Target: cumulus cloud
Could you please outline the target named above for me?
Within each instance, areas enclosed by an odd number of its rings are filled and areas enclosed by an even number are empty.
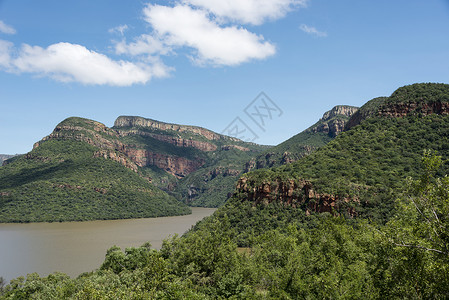
[[[132,39],[125,36],[130,26],[120,25],[108,31],[119,36],[119,40],[112,40],[115,54],[126,57],[122,60],[115,60],[103,54],[88,49],[82,45],[67,43],[55,43],[46,48],[24,44],[18,49],[12,43],[0,40],[0,69],[17,74],[28,73],[49,77],[62,82],[76,82],[95,85],[128,86],[135,84],[145,84],[153,78],[169,76],[174,69],[163,64],[162,57],[184,53],[196,63],[200,65],[227,66],[235,66],[254,60],[262,60],[274,55],[276,51],[276,46],[260,35],[243,28],[243,24],[260,25],[269,20],[275,20],[283,17],[294,8],[307,5],[307,0],[175,0],[172,5],[147,4],[143,9],[143,19],[149,25],[149,31]],[[0,21],[0,33],[15,34],[14,28]],[[311,27],[300,28],[316,35],[324,34]]]
[[[168,76],[169,70],[163,64],[156,62],[152,66],[120,60],[116,61],[102,54],[89,50],[83,46],[75,44],[65,43],[61,43],[53,44],[46,48],[24,44],[15,54],[13,58],[11,55],[12,49],[12,44],[1,40],[0,45],[0,64],[6,71],[18,73],[31,73],[49,77],[62,82],[79,82],[85,84],[120,86],[127,86],[138,83],[143,84],[147,82],[153,77],[161,77]]]
[[[192,5],[206,10],[212,13],[216,16],[225,20],[230,20],[246,24],[260,25],[267,20],[275,20],[283,17],[294,8],[300,6],[306,6],[308,1],[306,0],[225,0],[184,0],[183,3]]]
[[[16,32],[16,30],[12,27],[6,24],[2,21],[0,19],[0,31],[1,33],[10,34],[15,34]]]
[[[172,7],[148,4],[144,10],[144,18],[152,27],[155,33],[166,46],[173,47],[189,47],[195,50],[194,57],[195,61],[202,64],[225,65],[237,65],[253,59],[264,59],[275,54],[276,50],[274,45],[264,40],[263,37],[250,32],[243,28],[235,26],[228,26],[224,27],[220,26],[209,17],[207,12],[184,5],[177,5]]]
[[[325,32],[319,31],[314,27],[308,26],[304,24],[303,23],[300,27],[301,30],[308,34],[313,35],[319,37],[327,37],[327,33]]]

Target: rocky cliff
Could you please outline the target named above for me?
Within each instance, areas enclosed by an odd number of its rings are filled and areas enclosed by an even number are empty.
[[[236,186],[236,191],[234,196],[244,201],[250,201],[255,204],[268,204],[274,202],[280,203],[284,206],[289,206],[295,208],[301,208],[305,210],[307,215],[311,212],[319,212],[317,213],[328,212],[337,216],[344,206],[349,216],[355,216],[356,212],[350,207],[345,205],[353,201],[359,201],[356,198],[352,199],[348,197],[344,198],[326,193],[318,193],[314,190],[311,182],[303,179],[284,179],[266,180],[261,183],[257,183],[249,177],[241,177]]]
[[[122,116],[115,121],[113,128],[109,128],[103,124],[92,120],[73,117],[69,118],[58,124],[52,133],[35,144],[34,149],[49,140],[73,140],[85,142],[101,149],[95,153],[95,156],[113,160],[136,172],[143,168],[149,167],[156,168],[179,179],[184,177],[196,171],[209,161],[209,154],[216,158],[218,152],[225,151],[250,152],[260,146],[245,143],[235,138],[224,136],[200,127],[171,124],[140,117]],[[163,183],[168,186],[172,184],[164,179]],[[147,173],[145,177],[151,177]]]
[[[119,116],[114,123],[114,128],[118,129],[131,127],[136,128],[143,128],[154,129],[162,131],[171,131],[181,133],[189,133],[197,135],[205,138],[212,141],[215,140],[222,140],[222,139],[234,141],[239,141],[238,139],[221,135],[207,129],[195,126],[173,124],[167,123],[141,117],[129,116]]]
[[[389,97],[381,97],[375,98],[369,101],[358,111],[352,116],[346,125],[345,131],[359,124],[366,119],[374,117],[401,118],[411,115],[427,116],[432,114],[445,115],[449,115],[449,99],[448,84],[421,83],[419,84],[414,84],[402,87],[398,89]]]
[[[327,134],[332,137],[336,136],[343,131],[344,131],[346,124],[349,120],[351,116],[357,112],[359,108],[353,106],[339,105],[324,113],[322,118],[313,126],[307,130],[315,133],[320,132]]]

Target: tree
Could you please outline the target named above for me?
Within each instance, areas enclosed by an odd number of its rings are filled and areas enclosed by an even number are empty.
[[[400,203],[398,216],[390,223],[396,233],[393,239],[395,246],[416,248],[436,253],[442,258],[448,260],[449,258],[449,177],[446,176],[437,178],[436,175],[443,163],[442,158],[431,151],[425,151],[422,160],[424,171],[419,180],[414,180],[408,179],[409,185],[409,189],[406,199]]]
[[[442,158],[431,151],[426,151],[422,159],[423,167],[423,173],[418,180],[408,179],[408,190],[398,203],[399,205],[396,216],[387,225],[386,229],[390,247],[386,244],[381,259],[385,268],[380,281],[385,298],[389,298],[446,299],[449,294],[449,255],[448,246],[449,238],[448,234],[449,224],[449,180],[448,176],[438,177],[437,172],[443,164]]]

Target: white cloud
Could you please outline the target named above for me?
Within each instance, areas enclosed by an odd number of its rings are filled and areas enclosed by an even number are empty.
[[[135,39],[135,42],[127,43],[125,39],[121,41],[115,43],[115,50],[116,54],[122,55],[124,54],[133,56],[146,55],[166,55],[171,52],[171,48],[169,46],[165,45],[163,41],[153,36],[146,34],[144,34]]]
[[[327,33],[325,32],[318,31],[316,28],[302,24],[300,27],[301,30],[308,34],[313,35],[319,37],[327,37]]]
[[[0,19],[0,31],[1,33],[10,34],[15,34],[16,32],[16,30],[12,27],[6,24],[2,21]]]
[[[263,23],[267,20],[275,20],[283,17],[290,11],[296,7],[301,6],[306,6],[308,1],[309,0],[183,0],[184,3],[199,7],[207,10],[216,16],[228,20],[235,21],[247,24],[259,25]]]
[[[66,43],[56,43],[45,48],[25,44],[17,50],[12,43],[0,40],[0,69],[17,74],[28,73],[49,77],[62,82],[76,82],[95,85],[128,86],[135,84],[144,84],[156,77],[168,77],[174,68],[164,65],[160,56],[175,55],[186,49],[192,51],[186,55],[196,63],[204,65],[225,66],[235,66],[249,61],[266,59],[276,53],[276,47],[262,36],[243,28],[242,24],[260,25],[266,21],[282,18],[291,10],[299,6],[305,6],[308,0],[175,0],[173,6],[168,6],[148,4],[143,10],[144,19],[151,27],[149,32],[141,35],[128,42],[125,33],[129,29],[128,25],[121,25],[110,29],[109,32],[120,36],[119,41],[112,41],[116,55],[127,56],[130,60],[115,60],[105,55],[88,49],[81,45]],[[0,33],[15,34],[14,28],[0,21]],[[313,28],[316,34],[323,34]]]
[[[9,68],[10,64],[11,56],[10,58],[10,53],[13,46],[14,45],[10,42],[2,40],[0,40],[0,67]]]
[[[122,36],[125,34],[123,33],[129,29],[128,25],[124,24],[126,25],[120,25],[113,28],[109,29],[109,33],[116,33],[121,35]]]
[[[250,32],[243,28],[239,28],[235,26],[222,27],[208,17],[207,12],[184,5],[178,5],[174,7],[170,7],[150,4],[144,10],[144,16],[146,21],[152,26],[155,33],[164,44],[173,47],[189,47],[195,50],[195,61],[202,64],[206,63],[216,65],[237,65],[255,59],[264,59],[275,54],[276,50],[274,45],[265,41],[263,37]]]
[[[102,54],[89,50],[83,46],[75,44],[65,43],[61,43],[53,44],[46,48],[24,44],[14,57],[11,57],[11,43],[3,41],[0,44],[0,66],[4,67],[6,71],[18,73],[32,73],[49,77],[62,82],[79,82],[84,84],[120,86],[128,86],[138,83],[143,84],[149,81],[153,77],[164,77],[169,75],[170,69],[165,66],[160,62],[156,62],[152,65],[134,63],[121,60],[115,61]]]

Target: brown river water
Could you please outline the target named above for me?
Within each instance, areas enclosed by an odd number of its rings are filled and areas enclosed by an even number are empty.
[[[16,277],[36,272],[43,276],[57,271],[65,273],[73,277],[85,272],[97,269],[103,262],[107,249],[114,245],[122,248],[139,246],[148,241],[152,244],[152,248],[160,249],[163,239],[175,234],[181,235],[191,228],[196,222],[213,213],[216,209],[204,208],[192,208],[192,214],[184,216],[120,220],[54,223],[6,224],[0,224],[0,276],[8,281]]]

